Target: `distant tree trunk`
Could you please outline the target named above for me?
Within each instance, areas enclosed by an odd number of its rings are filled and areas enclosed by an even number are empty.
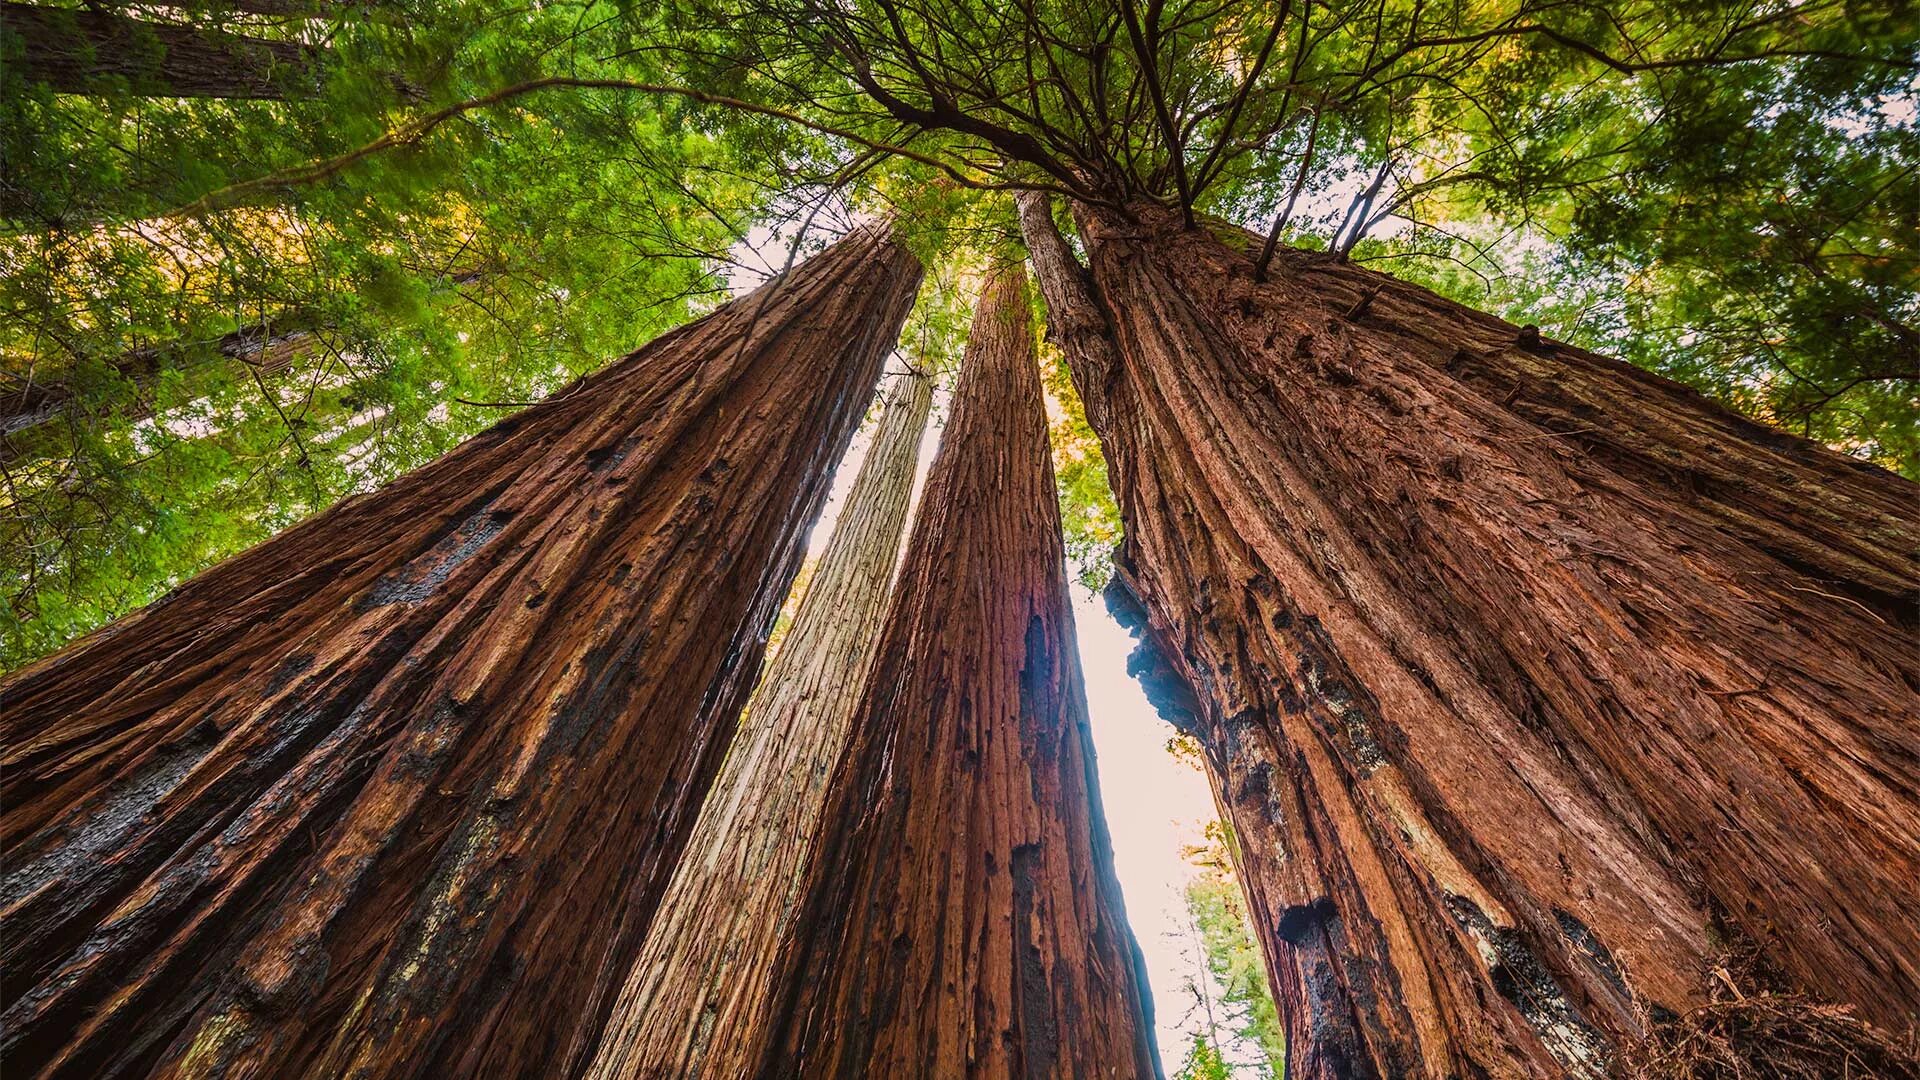
[[[21,76],[29,83],[43,83],[62,93],[99,93],[104,79],[124,79],[133,93],[161,97],[277,99],[317,89],[322,51],[299,42],[258,39],[187,25],[143,21],[98,8],[55,8],[23,3],[0,3],[0,40],[10,37],[18,43],[10,47]]]
[[[886,611],[933,389],[928,375],[909,373],[896,377],[870,448],[787,633],[757,688],[609,1023],[590,1076],[602,1080],[742,1076],[751,1069],[749,1034],[764,1025],[769,1003],[768,971],[805,879],[812,836],[825,807],[827,777],[842,754]]]
[[[58,379],[38,381],[18,373],[0,370],[0,438],[0,462],[32,453],[11,438],[65,415],[76,399],[76,391],[70,380]],[[278,319],[233,330],[212,343],[215,355],[253,366],[266,375],[287,371],[297,361],[313,354],[322,344],[312,328],[300,325],[301,320]],[[181,351],[178,347],[152,346],[132,349],[112,359],[110,367],[117,376],[138,384],[148,383],[168,365],[169,354]],[[139,403],[136,416],[151,415],[151,405]]]
[[[1646,1017],[1701,1004],[1726,934],[1786,981],[1898,1032],[1920,1015],[1920,931],[1910,883],[1920,878],[1920,650],[1914,649],[1920,492],[1896,476],[1751,423],[1672,383],[1321,255],[1285,252],[1270,282],[1256,282],[1248,253],[1150,207],[1132,215],[1082,211],[1092,275],[1084,279],[1031,199],[1026,218],[1049,303],[1113,471],[1128,538],[1118,568],[1163,656],[1145,663],[1153,686],[1206,746],[1286,1023],[1291,1077],[1598,1074],[1649,1035]]]
[[[1157,1073],[1144,985],[1120,901],[1099,803],[1068,598],[1045,419],[1022,274],[1005,268],[992,276],[973,324],[951,418],[929,480],[847,754],[834,774],[805,907],[780,955],[781,993],[759,1075],[767,1077],[1142,1077]]]
[[[234,361],[266,375],[281,375],[323,350],[336,327],[306,311],[292,309],[231,331],[211,341],[180,341],[128,349],[104,364],[116,376],[142,392],[122,406],[117,402],[108,405],[126,419],[138,420],[153,416],[155,403],[146,391],[156,377],[166,370],[189,370],[218,359]],[[25,371],[0,370],[0,465],[64,453],[72,447],[40,430],[63,418],[74,417],[82,426],[97,423],[102,414],[84,411],[82,394],[72,376],[40,379]],[[468,270],[446,276],[445,282],[456,287],[471,285],[492,275],[489,271]]]
[[[366,18],[372,21],[402,25],[406,22],[406,8],[395,0],[212,0],[166,0],[163,6],[194,12],[235,12],[261,16],[329,20],[352,16]]]
[[[8,1076],[562,1076],[585,1065],[726,746],[818,507],[912,301],[920,267],[883,229],[864,228],[775,282],[487,430],[444,458],[208,571],[163,600],[0,683],[0,856]]]

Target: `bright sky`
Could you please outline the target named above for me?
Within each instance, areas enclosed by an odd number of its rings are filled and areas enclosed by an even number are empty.
[[[1100,787],[1128,917],[1144,954],[1154,1000],[1159,1046],[1168,1075],[1174,1072],[1201,1023],[1190,982],[1207,975],[1182,892],[1196,870],[1183,856],[1184,849],[1203,843],[1203,827],[1216,816],[1208,783],[1200,771],[1170,755],[1165,746],[1174,730],[1158,716],[1125,666],[1134,643],[1128,632],[1112,619],[1099,597],[1074,584],[1074,612],[1098,763]],[[1255,1060],[1252,1048],[1222,1047],[1229,1059]]]

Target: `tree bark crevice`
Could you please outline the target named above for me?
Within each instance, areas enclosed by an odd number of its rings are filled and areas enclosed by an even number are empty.
[[[1158,1075],[1144,978],[1121,905],[1099,803],[1071,618],[1039,375],[1021,273],[1004,268],[992,274],[973,324],[951,417],[929,478],[849,747],[834,776],[803,911],[779,958],[781,997],[767,1035],[759,1076],[1130,1077]]]
[[[1285,251],[1265,284],[1240,249],[1150,206],[1122,215],[1077,207],[1095,287],[1078,300],[1117,372],[1094,382],[1067,348],[1113,473],[1128,538],[1117,576],[1139,599],[1149,637],[1194,690],[1217,797],[1238,835],[1243,872],[1288,1028],[1292,1075],[1598,1075],[1647,1039],[1647,1012],[1704,1002],[1719,912],[1801,987],[1900,1031],[1920,1009],[1919,932],[1892,884],[1920,874],[1920,750],[1911,724],[1920,672],[1904,638],[1916,582],[1914,490],[1894,476],[1752,424],[1665,381],[1325,257]]]
[[[287,1076],[540,1075],[579,1067],[591,1051],[726,745],[813,519],[914,297],[919,263],[883,229],[867,227],[776,281],[476,436],[448,455],[206,571],[163,600],[0,682],[5,920],[5,1059],[20,1076],[198,1075],[220,1069]]]

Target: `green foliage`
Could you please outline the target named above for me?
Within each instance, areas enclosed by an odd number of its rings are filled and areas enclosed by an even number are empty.
[[[1063,535],[1068,561],[1082,585],[1095,592],[1105,587],[1113,572],[1112,559],[1123,535],[1119,512],[1109,483],[1103,451],[1085,416],[1084,407],[1059,352],[1048,345],[1042,352],[1043,380],[1048,397],[1050,434],[1059,496]]]
[[[0,457],[0,573],[9,583],[0,615],[0,671],[157,597],[192,573],[355,491],[366,491],[702,310],[719,288],[712,271],[771,196],[715,139],[654,99],[581,90],[547,92],[538,111],[505,108],[471,114],[418,144],[366,159],[325,182],[255,192],[232,206],[168,217],[163,213],[226,187],[347,150],[430,108],[532,73],[603,73],[602,59],[631,44],[631,28],[612,5],[438,5],[413,13],[379,4],[320,6],[332,20],[180,13],[195,24],[327,42],[330,78],[314,94],[267,101],[49,94],[9,68],[0,78],[0,150],[9,184],[0,188],[0,419],[52,394],[54,405],[38,422],[11,422]],[[222,336],[244,328],[307,342],[284,366],[224,349]]]
[[[851,0],[672,0],[658,7],[586,0],[524,5],[373,0],[258,16],[211,4],[97,9],[311,47],[319,72],[274,100],[169,97],[149,80],[105,79],[87,94],[57,93],[0,62],[0,418],[10,430],[0,460],[0,667],[15,665],[157,595],[198,569],[353,491],[365,490],[705,308],[729,248],[773,234],[804,258],[848,204],[896,213],[927,260],[976,269],[1013,249],[1004,186],[1037,185],[1106,203],[1150,199],[1373,261],[1458,297],[1689,382],[1737,409],[1920,476],[1919,175],[1912,93],[1920,34],[1911,5],[1727,0],[1570,6],[1548,0],[1115,3],[1068,0],[1022,5]],[[1048,375],[1068,549],[1083,582],[1102,584],[1120,528],[1097,445],[1057,363]],[[922,361],[958,341],[964,303],[919,315]],[[233,333],[301,337],[290,363],[263,364],[233,350]],[[615,85],[524,87],[554,77]],[[0,60],[21,43],[0,29]]]
[[[676,0],[677,23],[711,32],[710,50],[673,69],[694,82],[723,67],[730,90],[868,139],[940,158],[972,185],[1038,184],[1098,202],[1152,199],[1276,232],[1284,242],[1370,257],[1473,301],[1690,383],[1737,409],[1912,474],[1920,438],[1920,289],[1914,258],[1919,197],[1912,99],[1920,34],[1913,5],[1731,0],[1593,5],[1517,0],[1432,5],[1418,0],[1133,4],[1063,0],[1036,5],[925,4],[898,0]],[[1546,275],[1485,291],[1474,277],[1503,278],[1518,269]]]
[[[1221,1052],[1205,1034],[1195,1034],[1181,1065],[1174,1075],[1175,1080],[1233,1080],[1233,1073]]]
[[[1224,822],[1214,821],[1207,826],[1207,844],[1188,853],[1200,871],[1186,886],[1185,898],[1190,918],[1198,934],[1206,966],[1221,994],[1211,1012],[1216,1027],[1244,1045],[1258,1049],[1262,1062],[1255,1075],[1277,1079],[1285,1074],[1284,1037],[1260,954],[1251,937],[1243,893],[1233,872],[1230,856],[1231,837]],[[1202,1069],[1193,1076],[1231,1076],[1219,1050],[1219,1030],[1209,1033],[1204,1045],[1210,1056],[1200,1053],[1200,1039],[1187,1062]]]
[[[1678,68],[1655,79],[1605,80],[1512,140],[1479,135],[1486,181],[1417,201],[1421,229],[1388,238],[1366,252],[1453,295],[1688,383],[1744,413],[1920,477],[1920,186],[1920,131],[1911,97],[1917,31],[1914,15],[1815,4],[1795,13],[1804,23],[1795,50],[1771,61]]]

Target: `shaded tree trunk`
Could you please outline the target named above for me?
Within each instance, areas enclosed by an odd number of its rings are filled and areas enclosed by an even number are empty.
[[[0,683],[3,782],[5,1058],[10,1076],[549,1076],[581,1068],[628,969],[731,733],[814,516],[913,299],[919,264],[882,229],[864,228],[786,276],[493,427],[447,456],[208,571],[163,600]]]
[[[973,324],[951,418],[929,479],[847,754],[834,774],[805,907],[780,958],[781,995],[760,1073],[767,1077],[1140,1077],[1157,1073],[1145,988],[1111,868],[1074,643],[1043,406],[1022,274],[1005,268],[991,278]]]
[[[750,1035],[764,1025],[769,1004],[768,971],[805,879],[812,837],[826,806],[826,779],[843,752],[886,612],[932,395],[931,378],[911,372],[895,378],[872,443],[789,629],[757,689],[611,1018],[589,1075],[599,1080],[742,1076],[752,1068]]]
[[[1914,649],[1920,492],[1896,476],[1751,423],[1674,384],[1321,255],[1284,252],[1270,282],[1256,282],[1245,233],[1221,241],[1157,209],[1082,214],[1091,274],[1083,278],[1031,199],[1025,219],[1059,330],[1112,469],[1127,536],[1118,571],[1161,655],[1142,660],[1152,687],[1205,746],[1287,1026],[1291,1076],[1597,1075],[1637,1049],[1657,1018],[1701,1004],[1728,938],[1785,981],[1898,1032],[1920,1014],[1920,930],[1908,883],[1920,879],[1920,654]]]
[[[154,415],[155,405],[148,390],[159,375],[169,370],[190,372],[214,361],[232,361],[254,369],[262,375],[279,375],[322,352],[339,327],[307,311],[295,309],[238,328],[210,341],[180,341],[128,349],[105,363],[113,378],[132,385],[138,392],[132,399],[104,404],[85,400],[85,385],[90,376],[38,379],[29,372],[0,369],[0,465],[65,453],[72,448],[42,429],[65,417],[81,425],[91,424],[117,408],[123,418],[137,421]],[[469,286],[490,276],[490,271],[468,270],[446,276],[446,282],[455,287]]]
[[[77,395],[73,383],[60,379],[38,381],[24,374],[0,370],[0,438],[0,461],[31,455],[31,451],[13,441],[24,433],[60,417],[72,407]],[[295,362],[312,355],[322,345],[316,333],[296,318],[251,325],[230,332],[211,343],[215,356],[252,366],[266,374],[277,374],[289,370]],[[169,365],[169,357],[182,351],[176,346],[134,348],[113,359],[110,366],[116,376],[144,386]],[[150,402],[135,402],[134,418],[152,415]]]
[[[181,24],[147,22],[97,8],[65,9],[18,3],[0,4],[0,34],[18,43],[10,48],[20,75],[29,83],[43,83],[62,93],[98,93],[107,80],[123,80],[134,93],[157,97],[279,99],[298,93],[312,93],[320,81],[321,51],[304,43],[253,38]]]

